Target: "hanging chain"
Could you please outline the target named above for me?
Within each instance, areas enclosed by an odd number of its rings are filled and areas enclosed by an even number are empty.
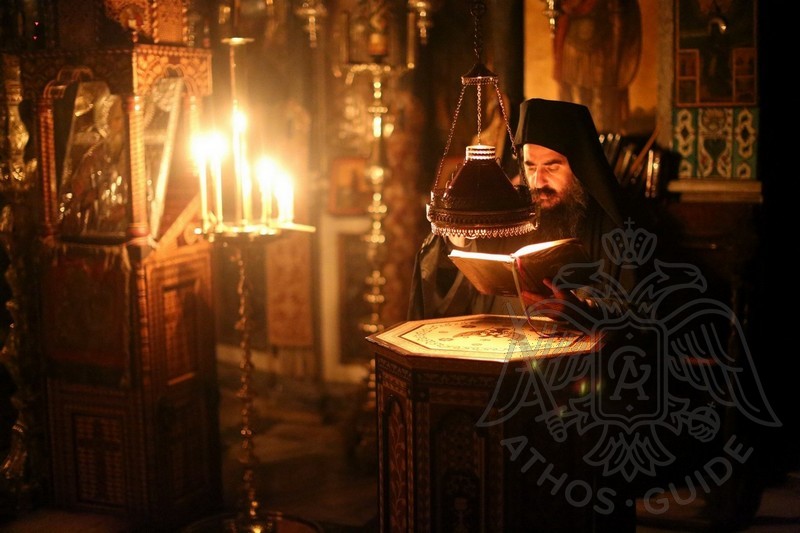
[[[477,101],[477,144],[481,144],[482,118],[482,85],[476,85]]]
[[[454,135],[456,125],[466,89],[466,85],[462,85],[462,87],[451,124],[447,139],[443,157],[440,160],[437,170],[435,184],[438,184],[445,159],[449,152]]]
[[[517,153],[516,146],[514,142],[514,136],[512,132],[507,112],[505,106],[503,98],[501,92],[497,83],[493,83],[498,100],[504,123],[506,127],[506,131],[509,137],[510,141],[510,145],[514,161],[517,159]],[[524,176],[521,178],[524,180]]]
[[[500,110],[510,142],[511,151],[514,160],[518,160],[518,154],[514,142],[514,138],[505,104],[496,77],[489,78],[489,83],[486,78],[475,78],[469,79],[462,77],[462,89],[458,100],[445,147],[444,154],[438,166],[435,183],[438,183],[445,158],[448,154],[453,140],[456,125],[467,85],[475,85],[477,94],[477,143],[481,145],[482,121],[482,103],[483,93],[482,88],[484,84],[492,84],[498,100]],[[481,19],[486,10],[485,2],[477,0],[471,3],[470,12],[474,20],[474,50],[476,57],[476,62],[480,65],[483,48],[481,25]],[[527,182],[523,173],[521,179]]]
[[[469,8],[474,21],[474,46],[475,60],[476,64],[482,64],[483,46],[482,23],[482,18],[486,11],[485,3],[481,0],[474,0]],[[477,143],[481,145],[482,117],[482,84],[476,85],[477,97]]]
[[[486,11],[485,3],[481,0],[474,0],[470,7],[470,12],[473,17],[474,23],[474,50],[477,64],[481,62],[483,51],[483,44],[481,24],[481,20]]]

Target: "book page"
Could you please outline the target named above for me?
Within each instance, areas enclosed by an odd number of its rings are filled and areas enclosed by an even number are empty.
[[[488,261],[511,262],[512,258],[510,254],[497,254],[480,252],[476,252],[458,249],[453,249],[448,256],[455,257],[478,259]]]
[[[514,277],[514,259],[508,255],[487,254],[463,252],[459,254],[454,250],[449,257],[457,267],[474,286],[481,293],[489,295],[517,296],[518,294]]]
[[[552,292],[542,283],[542,279],[554,277],[560,268],[565,264],[587,262],[587,256],[579,240],[575,238],[568,238],[554,241],[527,245],[510,254],[497,254],[467,251],[455,249],[449,254],[449,258],[473,285],[483,294],[519,297],[522,290],[547,296]]]
[[[566,238],[557,240],[532,244],[524,246],[510,255],[517,257],[533,254],[542,250],[548,249],[573,243],[576,244],[580,244],[579,240],[575,238]]]
[[[526,291],[547,296],[552,292],[541,281],[546,278],[552,279],[564,265],[587,263],[588,257],[580,241],[576,239],[563,239],[542,244],[550,245],[525,254],[515,253],[517,269],[519,269],[521,286]]]

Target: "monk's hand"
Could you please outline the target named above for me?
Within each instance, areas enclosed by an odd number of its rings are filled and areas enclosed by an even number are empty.
[[[544,284],[551,292],[551,294],[545,295],[534,293],[527,291],[521,291],[522,298],[527,308],[534,306],[534,311],[541,311],[546,310],[551,311],[557,314],[562,314],[566,312],[568,306],[574,308],[581,305],[581,301],[569,290],[560,290],[548,277],[542,280]]]

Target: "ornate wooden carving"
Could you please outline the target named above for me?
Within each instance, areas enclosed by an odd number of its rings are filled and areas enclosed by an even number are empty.
[[[542,429],[541,424],[528,416],[483,426],[477,424],[487,407],[514,397],[514,384],[498,383],[503,365],[512,365],[509,373],[524,369],[524,361],[505,361],[504,354],[481,361],[474,353],[460,356],[449,353],[436,355],[423,350],[413,351],[413,343],[401,346],[392,344],[393,330],[405,331],[403,323],[370,338],[376,345],[377,414],[378,418],[380,526],[384,531],[493,531],[546,529],[582,523],[588,519],[587,513],[552,500],[546,493],[551,488],[535,485],[538,475],[510,457],[502,442]],[[581,451],[571,444],[545,448],[547,439],[537,439],[536,448],[545,450],[556,471],[580,473],[572,466]]]
[[[184,78],[189,94],[196,96],[208,96],[211,92],[211,51],[206,49],[140,44],[132,44],[124,46],[91,50],[46,50],[26,53],[22,57],[22,80],[27,92],[40,95],[48,83],[60,77],[59,72],[63,69],[75,70],[79,65],[91,72],[93,78],[106,81],[112,93],[144,95],[155,82],[163,77],[179,76]]]
[[[22,282],[22,271],[43,287],[28,292],[42,297],[37,307],[49,320],[31,353],[40,353],[46,363],[29,359],[43,369],[36,382],[45,382],[47,405],[41,405],[42,421],[30,415],[20,423],[14,448],[2,464],[2,478],[14,484],[19,495],[34,490],[48,494],[50,503],[68,509],[118,513],[147,529],[175,528],[221,507],[215,358],[209,245],[185,236],[196,208],[191,170],[170,168],[179,183],[168,219],[183,227],[163,229],[172,242],[154,255],[146,252],[156,247],[150,228],[144,108],[153,87],[167,78],[181,78],[182,92],[175,91],[174,110],[183,96],[191,105],[190,125],[170,130],[184,136],[198,125],[200,99],[211,94],[211,49],[187,47],[187,0],[56,0],[37,3],[36,14],[44,39],[21,44],[16,79],[4,71],[4,87],[14,84],[13,108],[23,95],[35,112],[36,152],[42,167],[40,188],[27,183],[33,202],[17,194],[23,189],[6,187],[13,173],[3,173],[3,202],[33,211],[27,227],[6,208],[0,221],[0,237],[6,246],[23,237],[37,249],[25,249],[25,259],[37,265],[6,272]],[[60,181],[72,114],[73,90],[83,82],[106,83],[110,92],[121,97],[127,116],[128,160],[126,208],[127,232],[106,236],[63,235],[58,232]],[[49,466],[32,451],[31,436],[49,435]],[[3,168],[17,169],[17,152],[9,153],[3,145]],[[47,473],[48,487],[35,487],[35,471]],[[11,149],[23,141],[12,119]],[[22,345],[11,340],[4,347],[4,356]],[[86,135],[79,147],[90,146],[99,139]],[[19,385],[20,399],[32,389]],[[20,322],[19,333],[27,331]]]
[[[188,28],[188,0],[166,0],[162,1],[142,0],[86,0],[79,2],[68,0],[56,0],[53,19],[47,21],[56,29],[56,45],[62,48],[73,49],[93,48],[104,44],[126,41],[150,42],[160,44],[186,44]]]
[[[5,384],[14,389],[9,401],[16,413],[6,449],[0,449],[0,506],[9,506],[12,513],[27,510],[46,475],[44,442],[42,423],[44,406],[34,387],[41,381],[41,361],[35,346],[35,331],[38,318],[36,302],[32,295],[32,287],[35,283],[35,262],[31,259],[35,248],[35,219],[32,198],[37,159],[26,160],[25,150],[30,134],[21,118],[19,108],[22,98],[19,57],[3,53],[0,57],[4,81],[0,87],[0,225],[0,240],[5,256],[3,276],[8,287],[7,300],[4,304],[11,320],[3,326],[6,334],[0,354],[0,363],[13,383]]]

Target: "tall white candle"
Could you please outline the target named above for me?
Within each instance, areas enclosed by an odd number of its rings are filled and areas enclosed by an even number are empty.
[[[206,141],[205,137],[201,136],[194,139],[192,149],[193,149],[194,157],[198,172],[200,193],[201,228],[202,232],[206,232],[208,228],[208,191],[207,168],[208,163],[206,153]]]
[[[242,175],[243,224],[246,226],[252,222],[252,203],[253,199],[252,194],[252,182],[249,163],[248,165],[246,160],[243,162],[241,171]]]
[[[293,222],[294,216],[294,194],[293,187],[290,176],[284,172],[280,172],[277,180],[275,194],[278,207],[278,221],[281,223],[289,223]]]
[[[222,157],[224,153],[224,146],[222,137],[219,133],[215,132],[208,137],[208,144],[207,148],[210,155],[212,180],[214,184],[215,201],[214,212],[217,224],[223,224],[223,219],[222,174]]]
[[[243,219],[243,210],[242,212],[244,190],[243,183],[243,175],[244,159],[243,144],[245,124],[245,118],[242,112],[238,109],[238,105],[234,102],[232,118],[232,133],[234,169],[236,190],[235,203],[235,215],[240,224]]]
[[[272,160],[264,156],[259,159],[256,170],[261,196],[261,223],[266,224],[269,222],[272,216],[272,178],[276,173],[276,165]]]

